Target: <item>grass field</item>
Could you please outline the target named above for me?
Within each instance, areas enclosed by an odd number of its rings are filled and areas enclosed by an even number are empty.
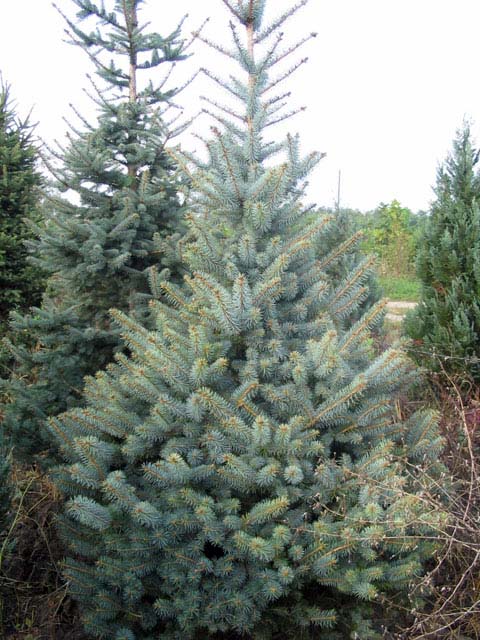
[[[416,302],[419,300],[420,290],[420,282],[412,278],[388,276],[379,277],[379,283],[383,291],[384,296],[393,300],[398,300]]]

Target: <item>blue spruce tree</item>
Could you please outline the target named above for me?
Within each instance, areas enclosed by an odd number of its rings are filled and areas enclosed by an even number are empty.
[[[324,271],[329,278],[336,280],[343,280],[365,259],[365,252],[362,246],[364,234],[353,211],[345,208],[337,207],[333,209],[325,209],[324,212],[332,217],[331,221],[321,244],[321,251],[331,250],[331,262],[324,266]],[[350,326],[359,319],[368,310],[382,298],[376,272],[372,270],[364,284],[367,288],[364,298],[355,311],[348,314],[346,321]]]
[[[72,129],[67,147],[56,152],[58,164],[53,157],[49,162],[56,179],[56,194],[50,196],[44,224],[37,229],[38,239],[31,243],[32,262],[51,276],[43,304],[29,315],[14,314],[12,322],[17,336],[10,348],[17,361],[15,373],[6,388],[12,401],[5,409],[4,425],[13,439],[18,455],[26,458],[50,448],[50,440],[44,429],[45,419],[80,403],[84,375],[94,373],[109,362],[118,346],[119,336],[108,315],[109,307],[133,311],[139,319],[145,315],[145,301],[149,294],[148,275],[152,267],[171,270],[171,278],[178,277],[174,246],[175,237],[182,231],[182,210],[177,198],[178,182],[166,145],[178,131],[174,99],[179,90],[168,88],[168,77],[173,64],[185,57],[185,43],[181,38],[179,28],[164,38],[140,21],[141,0],[116,0],[107,4],[88,0],[72,0],[77,10],[77,24],[65,17],[72,42],[82,48],[94,63],[99,80],[95,100],[98,107],[98,122],[92,127],[79,114],[82,130]],[[36,344],[33,350],[20,340],[24,332],[33,337]],[[76,193],[76,198],[61,196],[64,191]]]
[[[283,26],[307,0],[265,23],[266,0],[223,0],[231,14],[231,47],[209,43],[239,66],[242,73],[225,81],[207,71],[237,105],[221,104],[207,162],[174,154],[191,181],[190,235],[182,253],[190,272],[183,287],[167,281],[160,285],[164,295],[150,304],[157,323],[152,331],[121,311],[112,312],[130,352],[86,382],[86,404],[49,420],[67,463],[55,471],[56,484],[68,497],[60,527],[69,551],[64,572],[80,605],[87,633],[106,640],[200,639],[222,637],[262,640],[277,638],[376,638],[371,604],[384,594],[403,590],[432,551],[427,535],[439,514],[425,513],[417,487],[425,462],[434,460],[441,446],[433,413],[421,412],[402,423],[394,409],[398,390],[416,375],[404,353],[395,347],[375,358],[370,349],[370,329],[381,321],[385,305],[379,302],[348,329],[345,322],[364,300],[372,260],[366,259],[339,282],[326,275],[325,266],[341,258],[347,245],[322,253],[322,242],[330,221],[328,215],[311,218],[311,208],[303,204],[305,179],[321,155],[301,156],[297,136],[274,142],[265,139],[270,126],[286,118],[280,84],[299,64],[282,71],[282,62],[311,37],[290,46],[283,45]]]

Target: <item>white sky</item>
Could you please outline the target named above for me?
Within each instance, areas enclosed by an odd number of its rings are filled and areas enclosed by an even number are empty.
[[[308,111],[276,129],[276,135],[299,131],[305,153],[315,148],[328,154],[311,178],[310,197],[323,205],[332,205],[336,197],[338,169],[342,169],[342,204],[366,210],[395,198],[413,209],[426,208],[431,200],[436,168],[450,147],[453,136],[465,115],[480,122],[480,83],[478,79],[480,4],[479,0],[311,0],[284,28],[288,42],[311,31],[317,31],[319,36],[307,45],[303,53],[311,59],[285,88],[292,89],[292,106],[307,105]],[[63,117],[72,118],[68,103],[74,103],[83,115],[92,114],[92,105],[82,90],[89,85],[85,75],[93,69],[82,50],[62,42],[64,23],[48,0],[4,0],[0,9],[0,67],[23,114],[33,107],[33,119],[39,122],[37,133],[47,142],[63,136],[66,129]],[[225,42],[228,17],[222,0],[146,0],[145,13],[152,21],[152,28],[164,35],[184,13],[190,13],[186,33],[197,27],[207,15],[212,17],[204,35]],[[224,60],[205,51],[205,46],[197,42],[194,57],[181,65],[183,76],[199,67],[214,64],[216,73],[221,73]],[[220,91],[201,80],[179,99],[188,111],[199,107],[198,95],[207,92],[222,99]],[[270,7],[278,12],[291,4],[291,0],[270,0]],[[73,4],[68,0],[56,0],[62,10],[73,16]],[[205,131],[206,124],[198,120],[193,129]],[[480,138],[476,123],[473,131]]]

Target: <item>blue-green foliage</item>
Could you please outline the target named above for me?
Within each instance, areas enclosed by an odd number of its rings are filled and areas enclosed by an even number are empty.
[[[453,151],[439,171],[437,176],[436,197],[425,232],[419,243],[417,262],[417,271],[421,284],[421,300],[416,310],[407,318],[406,326],[408,334],[418,342],[416,348],[424,361],[434,368],[439,368],[439,361],[448,372],[463,374],[466,370],[475,380],[480,380],[480,189],[480,176],[478,171],[479,151],[474,148],[469,125],[465,124],[464,128],[458,132],[453,145]]]
[[[322,242],[322,251],[329,247],[331,254],[331,264],[324,266],[325,273],[330,278],[336,280],[345,278],[365,256],[365,251],[361,248],[364,240],[364,234],[360,227],[359,220],[350,209],[336,208],[332,210],[328,209],[324,211],[333,217]],[[349,313],[348,321],[350,325],[360,319],[362,315],[381,299],[381,292],[376,273],[371,271],[365,283],[366,294],[364,299],[354,312]]]
[[[89,55],[103,84],[94,87],[99,120],[93,127],[78,114],[80,130],[72,128],[66,148],[60,148],[51,160],[56,189],[49,196],[43,225],[37,229],[38,238],[30,243],[33,264],[51,275],[48,290],[42,306],[28,315],[14,314],[12,324],[17,333],[10,348],[16,359],[16,373],[7,387],[13,401],[5,410],[5,425],[12,436],[18,455],[28,458],[51,447],[44,428],[45,419],[79,403],[85,374],[92,374],[111,360],[119,341],[118,331],[112,326],[108,313],[110,307],[135,311],[138,319],[145,315],[145,301],[149,293],[148,274],[151,267],[170,268],[173,278],[178,277],[173,247],[175,238],[182,229],[182,212],[177,196],[178,183],[172,162],[165,149],[166,141],[178,132],[165,124],[176,117],[172,101],[178,91],[168,88],[161,71],[183,58],[185,45],[178,29],[165,38],[151,31],[141,21],[139,0],[110,3],[73,0],[77,13],[78,23],[66,18],[71,39]],[[36,342],[34,350],[21,341],[26,331]]]
[[[280,29],[297,8],[263,26],[264,0],[231,1],[233,47],[224,52],[240,64],[244,76],[219,83],[237,98],[237,107],[228,107],[233,120],[220,116],[223,126],[208,145],[209,159],[205,164],[177,153],[192,182],[190,236],[183,253],[191,273],[183,287],[164,281],[162,297],[151,304],[157,327],[150,331],[120,310],[113,313],[130,353],[88,380],[85,389],[86,405],[52,419],[49,424],[68,462],[55,473],[57,485],[69,498],[60,526],[70,553],[64,572],[80,605],[86,630],[97,638],[140,640],[205,638],[217,634],[261,640],[272,638],[376,638],[375,624],[370,620],[370,605],[383,591],[403,589],[419,571],[432,546],[421,538],[442,515],[426,513],[417,493],[417,478],[440,449],[435,416],[425,411],[402,423],[394,410],[396,394],[416,373],[402,351],[394,347],[377,358],[372,355],[370,330],[382,320],[384,304],[377,304],[347,330],[348,320],[368,294],[364,287],[373,263],[367,257],[339,282],[325,273],[337,248],[321,250],[330,216],[309,220],[311,210],[303,204],[305,178],[321,157],[316,153],[302,158],[296,136],[274,144],[263,139],[268,127],[282,116],[268,73],[285,58]],[[283,154],[279,164],[272,162],[276,153]]]

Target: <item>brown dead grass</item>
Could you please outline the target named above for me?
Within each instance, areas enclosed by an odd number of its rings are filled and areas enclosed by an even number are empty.
[[[14,546],[4,559],[0,571],[0,638],[7,640],[86,640],[78,620],[75,606],[68,596],[66,585],[62,577],[60,568],[63,552],[56,533],[54,521],[61,505],[60,496],[48,478],[36,469],[13,466],[12,481],[16,490],[13,507],[14,524],[9,534],[11,541],[15,541]]]
[[[441,416],[440,428],[446,443],[442,460],[449,472],[448,505],[450,520],[448,535],[432,569],[427,574],[422,585],[428,592],[424,609],[416,615],[415,621],[402,637],[406,639],[427,639],[480,640],[480,388],[468,380],[468,371],[460,377],[454,378],[443,369],[439,375],[431,374],[431,385]]]

